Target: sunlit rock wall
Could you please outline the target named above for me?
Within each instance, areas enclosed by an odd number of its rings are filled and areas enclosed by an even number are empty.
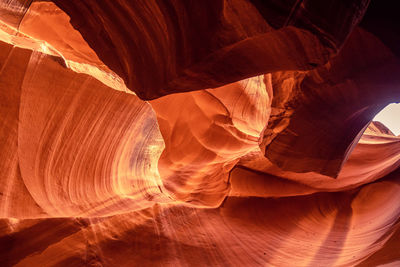
[[[382,108],[400,99],[400,75],[399,52],[394,44],[399,37],[393,26],[397,18],[392,7],[363,0],[294,1],[222,0],[189,1],[183,0],[45,1],[2,0],[0,7],[0,266],[356,266],[399,265],[400,258],[400,138],[393,135],[384,125],[370,121]]]

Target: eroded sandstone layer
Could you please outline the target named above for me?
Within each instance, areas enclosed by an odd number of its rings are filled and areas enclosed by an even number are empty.
[[[398,266],[400,262],[400,139],[383,125],[370,120],[385,106],[400,99],[400,75],[398,17],[391,4],[365,0],[284,0],[210,0],[198,1],[176,0],[86,0],[61,0],[47,1],[1,0],[0,8],[0,266],[378,266]]]

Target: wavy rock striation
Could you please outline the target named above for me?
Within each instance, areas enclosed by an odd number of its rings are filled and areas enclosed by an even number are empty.
[[[383,125],[370,120],[387,104],[398,101],[400,94],[399,34],[395,28],[397,17],[388,5],[364,0],[295,1],[223,0],[188,1],[184,0],[48,1],[2,0],[0,7],[0,266],[167,266],[171,265],[230,266],[396,266],[400,259],[400,137],[395,136]]]

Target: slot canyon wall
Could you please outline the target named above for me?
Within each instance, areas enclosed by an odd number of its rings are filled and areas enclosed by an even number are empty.
[[[386,105],[400,100],[400,23],[396,9],[389,1],[367,0],[198,0],[101,0],[0,0],[0,266],[400,266],[400,139],[382,124],[371,120]]]

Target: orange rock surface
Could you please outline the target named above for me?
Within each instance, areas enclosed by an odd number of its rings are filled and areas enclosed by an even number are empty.
[[[394,7],[377,1],[357,0],[298,1],[258,0],[137,0],[67,0],[0,0],[0,266],[379,266],[399,266],[400,259],[400,139],[381,123],[370,121],[383,107],[400,99],[400,33],[397,27],[398,18]]]

